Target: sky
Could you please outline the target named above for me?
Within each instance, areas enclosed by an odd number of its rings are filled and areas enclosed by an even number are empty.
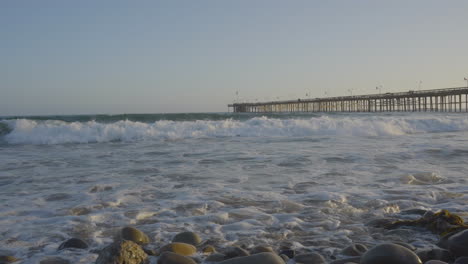
[[[329,0],[325,1],[299,0],[286,1],[272,0],[174,0],[160,1],[82,0],[78,1],[48,0],[0,0],[0,116],[25,115],[111,114],[134,113],[219,112],[226,112],[228,103],[280,100],[377,93],[376,86],[382,87],[381,92],[396,92],[412,90],[467,86],[468,70],[468,1],[400,0]]]

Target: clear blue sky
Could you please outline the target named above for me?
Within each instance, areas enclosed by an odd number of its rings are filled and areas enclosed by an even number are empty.
[[[463,79],[468,76],[468,1],[398,0],[313,1],[241,0],[232,1],[204,0],[133,1],[105,0],[56,1],[42,0],[0,0],[0,115],[122,113],[197,112],[227,112],[227,104],[234,101],[239,90],[239,99],[247,101],[304,98],[308,92],[313,97],[350,94],[376,93],[376,85],[383,85],[382,92],[405,91],[409,90],[467,86]]]

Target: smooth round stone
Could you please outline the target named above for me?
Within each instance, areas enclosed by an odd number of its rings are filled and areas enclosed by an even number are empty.
[[[431,260],[424,263],[425,264],[447,264],[449,263],[437,260]]]
[[[198,264],[194,260],[188,257],[180,255],[175,253],[169,252],[164,252],[159,258],[157,262],[157,264]]]
[[[190,244],[195,246],[199,245],[202,241],[202,240],[199,235],[193,232],[192,232],[186,231],[188,232],[183,232],[178,234],[173,238],[172,242],[178,242]]]
[[[210,262],[218,262],[222,261],[226,259],[224,254],[218,253],[214,253],[205,258],[205,261]]]
[[[326,263],[325,258],[321,255],[317,253],[307,253],[303,254],[300,254],[295,256],[294,259],[297,263],[298,262],[306,264],[324,264]]]
[[[412,251],[416,251],[417,249],[416,247],[412,245],[407,243],[401,242],[397,241],[399,242],[393,242],[391,243],[396,244],[407,248]]]
[[[68,248],[73,248],[84,249],[88,248],[88,246],[86,242],[78,238],[71,238],[61,244],[58,248],[58,250],[60,250]]]
[[[330,262],[330,264],[338,264],[355,263],[359,263],[361,258],[360,256],[356,256],[356,257],[347,258],[338,260],[333,260],[335,261]]]
[[[6,263],[4,264],[11,263],[15,262],[20,260],[12,256],[6,256],[2,255],[1,257],[0,255],[0,264]]]
[[[123,229],[122,227],[120,234],[122,239],[132,241],[140,245],[147,244],[149,243],[149,239],[148,236],[141,231],[135,228],[131,227],[124,227]]]
[[[388,243],[378,245],[370,249],[363,255],[361,259],[360,264],[414,264],[420,264],[422,263],[418,256],[412,251],[407,248],[400,245]]]
[[[282,255],[286,255],[289,258],[291,259],[295,257],[295,251],[291,249],[285,249],[279,252],[281,253],[278,254]]]
[[[59,257],[46,257],[46,258],[40,261],[39,264],[70,264],[70,261]]]
[[[236,246],[237,247],[232,247],[228,248],[226,252],[225,253],[225,258],[227,259],[239,257],[248,256],[250,255],[250,253],[244,249],[240,247]]]
[[[368,249],[365,245],[358,243],[357,243],[344,248],[341,252],[341,254],[348,256],[360,256],[365,253]]]
[[[458,233],[459,232],[453,232],[446,234],[442,236],[436,244],[439,247],[444,249],[448,249],[449,243],[448,241],[450,237]]]
[[[285,263],[289,263],[287,262],[291,259],[289,257],[283,254],[278,255],[282,258]]]
[[[250,250],[251,255],[252,254],[255,254],[265,252],[269,252],[274,253],[274,251],[272,247],[268,246],[257,246]]]
[[[217,252],[215,248],[213,246],[209,245],[208,245],[206,246],[202,249],[202,251],[203,253],[208,255],[211,254],[215,253]]]
[[[190,244],[178,242],[173,242],[162,247],[159,251],[160,253],[167,252],[171,252],[185,256],[190,256],[195,254],[197,250],[196,250],[195,246],[194,246]]]
[[[262,253],[254,254],[253,255],[241,257],[234,258],[226,260],[218,263],[221,264],[285,264],[284,260],[280,257],[273,253],[266,252]]]
[[[454,259],[453,258],[449,251],[444,249],[435,248],[433,249],[422,250],[417,252],[416,253],[423,263],[424,262],[431,260],[437,260],[441,261],[450,262]]]
[[[453,255],[458,257],[463,256],[468,256],[468,230],[464,230],[453,235],[449,238],[448,239],[447,244],[448,242],[448,249]]]
[[[461,258],[457,258],[454,263],[455,264],[468,264],[468,257],[459,257]]]

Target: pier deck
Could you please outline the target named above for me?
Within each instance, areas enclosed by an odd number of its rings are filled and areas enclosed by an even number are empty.
[[[399,112],[468,112],[468,87],[459,87],[455,88],[450,88],[392,93],[347,96],[331,97],[308,99],[247,103],[236,103],[228,105],[228,109],[232,108],[234,112],[250,112],[254,113],[285,112]]]

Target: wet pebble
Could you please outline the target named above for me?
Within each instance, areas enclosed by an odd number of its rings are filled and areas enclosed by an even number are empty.
[[[198,263],[194,260],[188,257],[184,256],[171,252],[164,252],[159,258],[157,262],[157,264],[195,264]]]
[[[0,255],[0,264],[5,264],[12,263],[18,261],[20,260],[18,259],[13,256],[8,256]]]
[[[284,260],[280,257],[274,253],[264,252],[265,253],[260,253],[248,256],[232,258],[232,259],[225,260],[221,262],[218,263],[221,264],[285,264]]]
[[[417,252],[416,253],[423,263],[424,262],[431,260],[437,260],[442,261],[449,262],[453,260],[453,258],[449,251],[444,249],[435,248],[431,249],[421,250]]]
[[[455,256],[468,256],[468,230],[464,230],[453,235],[447,240],[448,248],[449,251]]]
[[[358,243],[357,243],[344,248],[341,252],[341,254],[348,256],[360,256],[365,253],[368,249],[365,245]]]
[[[239,257],[248,256],[250,255],[250,253],[244,249],[240,247],[236,246],[237,247],[231,247],[226,250],[224,254],[225,254],[225,258],[228,259]]]
[[[326,263],[325,258],[321,255],[317,253],[306,253],[304,254],[300,254],[295,256],[294,259],[296,262],[306,264],[322,264]]]
[[[141,231],[135,228],[131,227],[125,227],[121,229],[120,233],[120,237],[125,240],[129,240],[134,242],[140,245],[143,245],[149,243],[149,239],[148,236]]]
[[[108,263],[117,264],[139,264],[147,262],[148,256],[139,245],[132,241],[128,240],[121,241],[116,241],[103,249],[99,253],[99,255],[95,263],[98,264],[110,264]]]
[[[468,264],[468,257],[459,257],[461,258],[457,258],[454,263],[455,264]]]
[[[356,257],[347,258],[338,260],[333,260],[335,261],[330,262],[330,264],[338,264],[355,263],[360,263],[361,256],[360,258],[360,256],[356,256]]]
[[[166,252],[170,252],[178,254],[185,256],[190,256],[195,254],[197,250],[196,250],[195,246],[194,246],[190,244],[178,242],[173,242],[162,247],[159,251],[161,253]]]
[[[402,264],[418,264],[422,263],[418,256],[412,251],[407,248],[400,245],[389,243],[378,245],[370,249],[362,256],[360,264],[393,264],[397,263]]]
[[[41,264],[70,264],[70,261],[59,257],[47,257],[43,259],[38,263]]]
[[[172,242],[180,242],[190,244],[196,246],[200,244],[202,240],[199,235],[193,232],[186,231],[188,232],[183,232],[179,233],[173,238]]]
[[[84,249],[88,248],[88,246],[86,242],[78,238],[71,238],[61,244],[60,245],[58,248],[58,250],[66,249],[69,248],[73,248]]]

